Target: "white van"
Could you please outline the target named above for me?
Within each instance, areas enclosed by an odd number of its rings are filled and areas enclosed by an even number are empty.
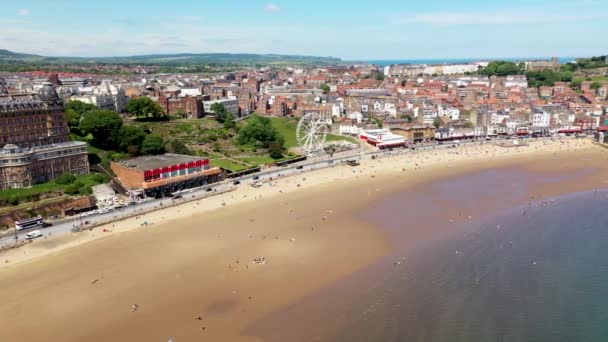
[[[25,236],[26,239],[31,240],[37,238],[44,236],[43,235],[40,230],[36,230],[34,231],[28,232]]]

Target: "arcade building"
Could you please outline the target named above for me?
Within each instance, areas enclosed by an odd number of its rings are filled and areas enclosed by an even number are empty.
[[[209,160],[187,155],[170,154],[153,156],[145,156],[111,163],[111,169],[116,174],[122,190],[132,196],[149,197],[159,198],[180,190],[198,187],[217,182],[222,179],[223,173],[219,167],[212,167]]]

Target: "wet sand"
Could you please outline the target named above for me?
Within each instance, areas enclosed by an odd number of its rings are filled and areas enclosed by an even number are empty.
[[[367,162],[356,168],[340,167],[278,181],[261,189],[247,188],[212,199],[163,210],[145,217],[154,225],[141,229],[137,220],[123,222],[112,228],[112,235],[96,231],[73,237],[50,239],[1,256],[10,260],[0,271],[0,286],[3,296],[0,313],[3,318],[0,340],[38,341],[45,339],[68,341],[146,340],[165,341],[172,337],[177,342],[203,339],[229,341],[279,340],[288,336],[295,340],[307,340],[309,336],[326,336],[346,321],[349,315],[333,316],[327,315],[348,307],[350,296],[374,285],[363,275],[373,269],[379,276],[394,253],[423,244],[425,240],[451,231],[445,219],[454,216],[454,212],[442,211],[444,207],[459,211],[446,199],[439,208],[429,207],[411,219],[416,222],[427,216],[436,219],[436,224],[411,226],[397,235],[386,229],[378,229],[372,217],[362,217],[365,208],[404,191],[434,196],[424,185],[439,179],[510,165],[542,175],[547,174],[556,179],[554,184],[529,188],[538,197],[603,186],[606,179],[606,151],[587,142],[573,140],[509,149],[490,146],[448,151],[441,151]],[[265,256],[266,264],[255,264],[252,259]],[[507,201],[496,205],[513,205],[516,201]],[[132,306],[136,302],[140,307],[133,313]],[[31,328],[31,321],[36,321],[36,329]]]

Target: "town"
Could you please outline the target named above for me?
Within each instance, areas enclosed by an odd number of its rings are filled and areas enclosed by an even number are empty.
[[[76,73],[57,70],[0,73],[0,161],[0,227],[39,227],[43,220],[59,219],[95,210],[107,212],[145,198],[175,197],[180,191],[204,187],[228,179],[236,185],[240,177],[291,164],[295,166],[322,158],[345,158],[379,150],[442,145],[456,146],[463,142],[559,136],[590,136],[602,143],[608,142],[603,132],[608,131],[608,84],[606,55],[561,63],[558,58],[538,61],[484,61],[461,64],[420,65],[402,64],[384,66],[365,63],[334,62],[330,64],[252,67],[248,66],[212,73],[156,73],[161,67],[129,67],[129,73],[114,74],[98,68],[99,73]]]

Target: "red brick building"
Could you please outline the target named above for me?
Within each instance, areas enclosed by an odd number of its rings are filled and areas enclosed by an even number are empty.
[[[165,112],[170,115],[179,115],[185,118],[199,118],[203,117],[205,113],[203,103],[203,96],[176,96],[166,97],[162,94],[159,98],[158,102]]]
[[[161,197],[170,193],[180,190],[197,187],[219,181],[222,175],[221,169],[217,167],[212,167],[208,159],[191,156],[174,154],[165,154],[156,156],[147,156],[130,159],[119,162],[111,162],[111,168],[117,176],[122,187],[131,193],[140,194],[149,197]]]

